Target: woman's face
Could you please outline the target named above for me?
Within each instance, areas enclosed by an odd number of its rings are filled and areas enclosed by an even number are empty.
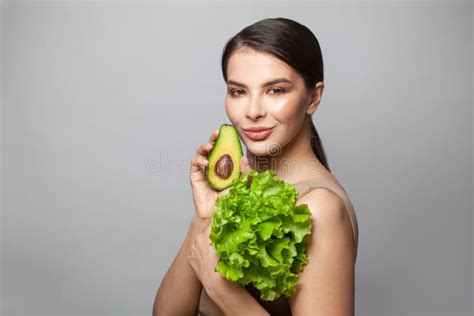
[[[241,138],[250,152],[258,156],[273,155],[275,151],[279,151],[290,142],[300,132],[309,104],[309,97],[305,89],[303,78],[293,69],[284,62],[271,55],[246,48],[234,52],[229,59],[227,69],[227,90],[225,104],[228,117],[237,130]],[[259,132],[250,130],[257,128],[266,128],[270,130]]]

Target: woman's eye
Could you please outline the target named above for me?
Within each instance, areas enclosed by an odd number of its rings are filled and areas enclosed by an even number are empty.
[[[240,89],[235,89],[230,91],[231,95],[236,96],[240,96],[240,93],[244,91]]]
[[[284,93],[285,91],[284,89],[278,88],[271,88],[270,91],[274,91],[274,92],[270,94],[277,94]]]
[[[240,96],[244,94],[246,92],[241,89],[234,89],[229,91],[232,96]],[[280,94],[285,93],[285,90],[280,88],[272,88],[268,91],[270,91],[270,94]]]

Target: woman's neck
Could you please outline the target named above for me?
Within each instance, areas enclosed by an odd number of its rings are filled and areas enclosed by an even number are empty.
[[[320,178],[328,176],[329,172],[320,162],[314,153],[311,146],[311,133],[308,117],[300,131],[292,141],[273,155],[261,156],[256,156],[247,150],[247,157],[252,168],[258,171],[274,170],[280,179],[290,183],[295,183],[302,180],[313,178]]]

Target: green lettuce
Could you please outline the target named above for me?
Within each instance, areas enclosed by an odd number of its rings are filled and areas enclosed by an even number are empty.
[[[310,210],[306,204],[296,205],[297,191],[292,185],[279,179],[273,169],[258,173],[255,169],[234,180],[230,191],[216,199],[216,208],[211,221],[211,231],[209,237],[219,259],[214,271],[219,272],[223,278],[245,285],[252,284],[259,292],[262,300],[271,301],[276,299],[283,294],[287,297],[293,296],[299,278],[298,274],[308,262],[307,253],[307,236],[311,234],[312,223]]]

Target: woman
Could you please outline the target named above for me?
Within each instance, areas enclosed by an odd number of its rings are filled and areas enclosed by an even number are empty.
[[[226,280],[214,271],[218,258],[209,241],[210,219],[215,209],[215,199],[229,190],[217,193],[210,188],[204,174],[206,159],[217,138],[218,130],[213,132],[208,143],[199,147],[191,163],[190,181],[196,210],[184,242],[162,281],[156,297],[153,312],[154,316],[161,315],[283,315],[354,315],[355,267],[358,243],[358,227],[356,215],[346,192],[330,171],[321,142],[311,119],[320,103],[324,87],[322,54],[317,39],[308,28],[292,20],[284,18],[263,19],[245,28],[228,41],[222,55],[222,69],[227,88],[225,106],[227,115],[247,148],[247,153],[241,162],[243,173],[252,168],[260,171],[270,169],[275,170],[279,178],[294,185],[299,194],[297,204],[307,204],[312,212],[313,229],[308,241],[308,263],[301,272],[295,295],[287,299],[283,295],[275,301],[261,301],[258,292],[251,286],[244,287],[237,283]]]

